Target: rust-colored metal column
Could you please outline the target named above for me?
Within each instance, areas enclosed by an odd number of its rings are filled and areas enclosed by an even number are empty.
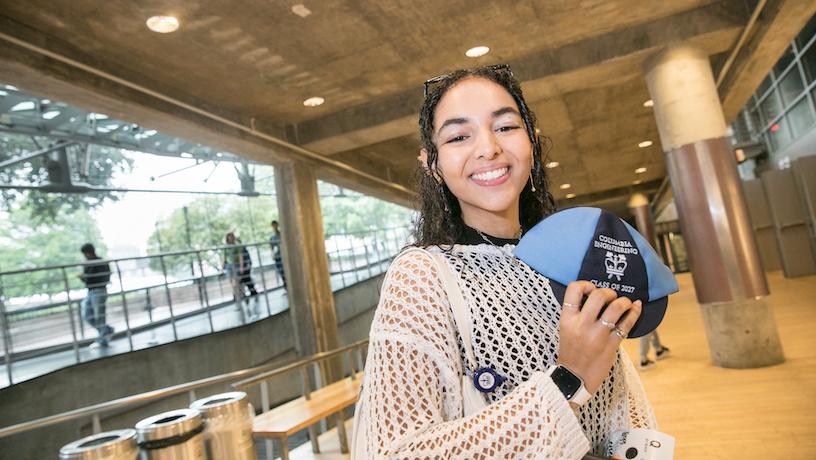
[[[628,202],[628,206],[635,219],[636,228],[652,246],[656,251],[657,249],[654,221],[647,197],[640,193],[635,193],[630,198]]]
[[[753,236],[735,160],[726,136],[726,125],[707,54],[693,45],[679,44],[668,48],[646,62],[646,80],[654,105],[655,115],[687,250],[697,297],[700,304],[712,359],[717,366],[732,368],[753,368],[782,363],[784,358],[773,314],[765,298],[769,293],[757,246]]]

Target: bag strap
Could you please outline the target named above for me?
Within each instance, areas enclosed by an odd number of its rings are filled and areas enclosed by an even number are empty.
[[[447,261],[443,255],[439,253],[435,253],[428,251],[436,262],[437,267],[445,289],[448,296],[455,322],[463,343],[468,360],[471,368],[475,367],[476,361],[471,339],[472,323],[469,308],[466,303],[457,280]]]

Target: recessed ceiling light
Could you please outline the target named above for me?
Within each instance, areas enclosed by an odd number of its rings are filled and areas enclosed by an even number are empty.
[[[646,101],[643,104],[644,107],[653,107],[654,103],[653,104],[653,100],[650,99]]]
[[[186,158],[191,158],[194,156],[190,153],[186,152],[182,152],[180,155],[181,157]]]
[[[465,54],[468,57],[474,58],[483,56],[489,53],[490,48],[486,46],[477,46],[467,50]]]
[[[570,188],[571,186],[571,184],[567,184],[569,183],[560,185],[560,189],[565,190]]]
[[[548,163],[547,162],[546,167],[551,169],[559,166],[559,162],[556,161],[552,161]]]
[[[48,99],[42,99],[40,102],[41,104],[46,105],[51,103],[52,102]]]
[[[653,146],[653,142],[649,140],[647,140],[640,142],[638,145],[638,147],[642,148],[646,148],[651,146],[652,144]]]
[[[219,158],[223,156],[224,155],[220,152],[217,152],[216,155],[216,157],[220,157]]]
[[[640,167],[633,171],[637,174],[640,174],[646,172],[647,170],[647,168],[645,167]]]
[[[0,96],[5,96],[9,94],[5,91],[0,90]]]
[[[321,105],[325,102],[324,98],[320,97],[311,97],[303,101],[303,105],[307,107],[315,107]]]
[[[636,180],[632,182],[634,184],[632,185],[637,185],[641,184],[642,181],[640,180]]]
[[[49,111],[42,114],[42,118],[47,119],[45,120],[50,120],[54,118],[60,114],[60,111],[56,110],[51,110],[53,111]]]
[[[146,24],[149,29],[158,33],[170,33],[176,31],[179,27],[179,23],[178,19],[172,16],[156,15],[158,16],[153,16],[147,19]]]
[[[23,101],[11,107],[10,111],[14,112],[21,111],[34,110],[35,106],[34,102],[30,101]]]
[[[6,89],[15,91],[19,89],[18,88],[12,85],[8,85],[8,84],[4,86]]]
[[[566,195],[567,200],[568,199],[571,199],[575,197],[576,195],[574,193],[570,193]]]
[[[296,4],[291,7],[292,12],[302,18],[304,18],[308,16],[312,13],[305,5],[301,4]]]

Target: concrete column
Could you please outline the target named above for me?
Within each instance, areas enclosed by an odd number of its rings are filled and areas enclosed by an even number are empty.
[[[645,67],[647,84],[654,104],[655,115],[687,250],[698,301],[701,307],[712,359],[717,366],[732,368],[752,368],[782,363],[784,358],[772,312],[765,299],[769,292],[757,246],[753,236],[735,160],[726,136],[726,125],[708,58],[705,52],[689,44],[678,44],[670,47],[648,60]]]
[[[275,180],[280,219],[283,258],[288,287],[289,305],[299,354],[303,356],[338,348],[339,344],[336,311],[331,287],[327,256],[325,248],[323,226],[316,176],[312,167],[300,162],[290,162],[276,168]]]

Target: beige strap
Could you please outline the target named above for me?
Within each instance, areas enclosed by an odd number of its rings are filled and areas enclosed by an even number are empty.
[[[467,357],[469,361],[469,367],[473,368],[476,364],[475,355],[472,346],[471,338],[472,324],[469,309],[465,301],[457,280],[443,254],[437,253],[430,253],[435,260],[444,286],[447,293],[456,325],[461,336]]]

